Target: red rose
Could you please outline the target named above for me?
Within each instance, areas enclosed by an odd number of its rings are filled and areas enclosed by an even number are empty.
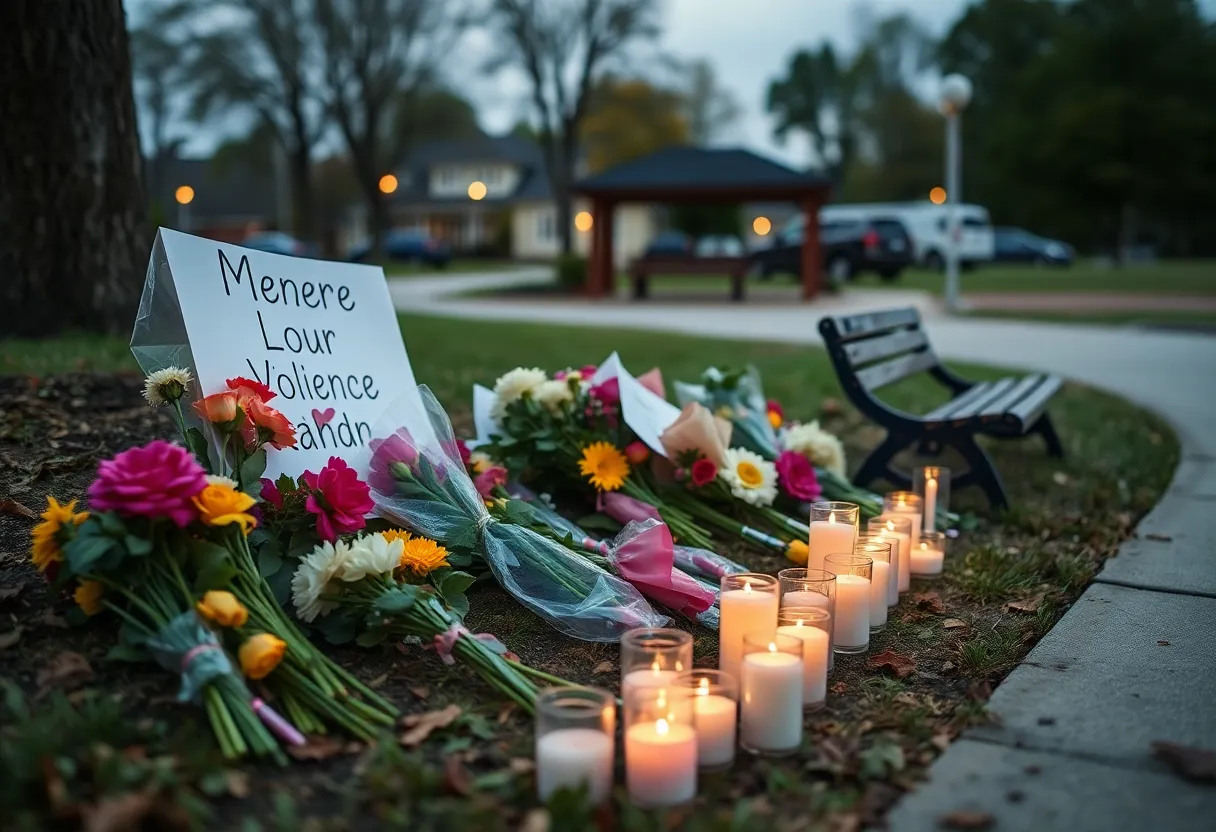
[[[803,502],[816,500],[822,495],[822,489],[818,482],[814,468],[810,460],[801,454],[786,450],[777,458],[776,465],[780,485],[790,497]]]
[[[692,464],[691,471],[691,477],[693,484],[697,487],[703,487],[714,481],[718,472],[717,466],[708,458],[702,457]]]

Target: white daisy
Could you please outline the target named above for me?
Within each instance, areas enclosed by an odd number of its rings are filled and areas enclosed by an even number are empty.
[[[192,381],[191,373],[187,370],[176,367],[168,367],[149,374],[145,379],[143,395],[150,405],[154,407],[169,404],[181,398],[189,388]]]
[[[376,533],[362,535],[350,542],[349,557],[341,576],[342,581],[352,582],[360,580],[367,576],[391,574],[399,563],[404,546],[404,539],[396,539],[390,543],[381,535]]]
[[[735,497],[755,506],[764,506],[771,505],[778,495],[777,482],[777,472],[774,464],[764,459],[756,453],[740,448],[731,448],[726,451],[725,464],[718,474],[728,486]]]
[[[571,384],[568,380],[547,380],[536,387],[531,393],[533,399],[550,411],[554,413],[560,412],[563,404],[573,401],[574,395]]]
[[[312,622],[319,615],[324,615],[336,608],[336,602],[321,599],[322,595],[333,594],[337,587],[330,586],[342,578],[350,557],[350,549],[348,545],[340,541],[336,544],[327,542],[319,545],[301,562],[292,580],[293,603],[298,616],[305,622]]]
[[[229,477],[217,475],[206,475],[206,481],[209,486],[227,486],[237,490],[238,487],[238,483]]]
[[[491,416],[497,421],[504,415],[507,407],[549,379],[543,370],[536,368],[516,368],[503,375],[496,381],[494,389],[495,401],[491,410]]]
[[[840,476],[846,476],[846,460],[843,445],[837,437],[821,429],[817,421],[812,422],[787,429],[782,436],[784,447],[807,456],[814,464]]]

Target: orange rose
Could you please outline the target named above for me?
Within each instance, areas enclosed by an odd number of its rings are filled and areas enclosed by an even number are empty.
[[[233,422],[238,416],[238,398],[233,392],[225,391],[207,396],[193,404],[194,410],[204,419],[213,424],[225,424]]]
[[[278,449],[295,447],[296,439],[294,426],[284,414],[256,398],[247,398],[244,403],[251,425],[246,427],[246,438],[250,445],[260,441]]]

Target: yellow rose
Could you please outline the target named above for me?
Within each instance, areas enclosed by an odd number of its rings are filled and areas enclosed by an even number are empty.
[[[287,643],[270,633],[259,633],[246,640],[239,649],[238,655],[242,670],[248,678],[256,680],[263,679],[276,668],[281,661],[287,649]]]
[[[224,627],[241,627],[248,621],[248,611],[233,594],[227,591],[213,591],[206,592],[201,600],[196,605],[197,612],[205,619]]]
[[[103,585],[99,581],[82,580],[74,593],[74,600],[86,615],[91,616],[98,614],[103,610],[101,599],[104,593]]]
[[[808,544],[800,540],[794,540],[788,544],[785,554],[788,559],[797,564],[805,566],[808,560],[809,554],[809,549]]]
[[[246,536],[256,524],[256,519],[246,512],[254,506],[256,501],[251,497],[226,484],[212,484],[206,486],[199,495],[193,498],[193,502],[200,513],[200,517],[205,524],[215,526],[238,524]]]

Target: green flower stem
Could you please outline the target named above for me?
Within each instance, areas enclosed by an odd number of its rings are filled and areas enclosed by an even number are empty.
[[[248,747],[236,726],[219,690],[213,685],[207,685],[205,695],[213,697],[216,704],[216,710],[220,721],[224,726],[223,730],[227,733],[234,756],[234,758],[243,756],[248,752]]]
[[[208,686],[204,692],[205,709],[212,727],[213,733],[221,750],[221,754],[227,759],[235,759],[238,755],[227,733],[225,724],[220,714],[220,710],[223,706],[217,691]]]
[[[287,715],[297,729],[306,734],[326,733],[324,723],[314,718],[311,712],[299,703],[297,698],[290,689],[285,689],[279,694]]]
[[[275,671],[284,674],[284,681],[289,681],[294,685],[293,689],[303,702],[309,705],[320,714],[323,714],[362,739],[371,739],[377,734],[376,728],[356,714],[348,710],[338,702],[324,694],[314,683],[295,668],[281,666]]]
[[[518,672],[535,677],[559,687],[564,687],[571,686],[573,683],[563,679],[544,672],[516,660],[504,658],[505,662]]]
[[[377,722],[391,727],[395,722],[395,717],[388,715],[360,700],[352,697],[348,697],[343,701],[351,708],[372,722]]]

